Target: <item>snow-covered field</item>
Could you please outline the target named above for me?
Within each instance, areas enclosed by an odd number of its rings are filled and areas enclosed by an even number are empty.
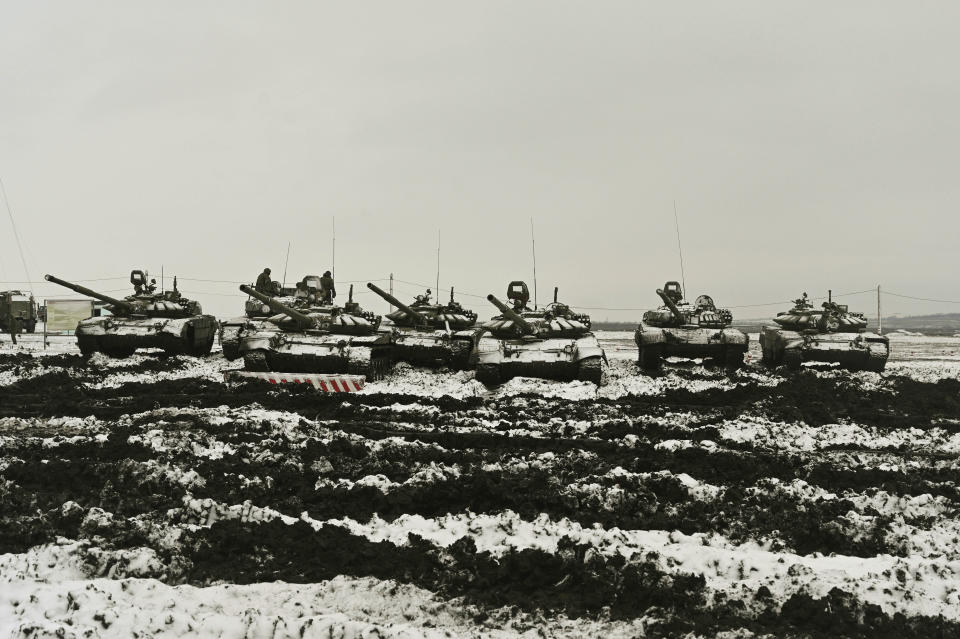
[[[491,392],[466,373],[429,372],[400,364],[391,377],[350,396],[324,396],[308,388],[223,384],[224,359],[139,354],[129,359],[81,358],[69,339],[58,338],[45,351],[36,336],[25,336],[18,349],[0,343],[0,637],[309,637],[960,636],[960,339],[895,335],[888,371],[882,375],[811,367],[790,376],[760,369],[755,335],[747,368],[732,376],[694,362],[674,361],[653,378],[637,372],[631,333],[600,333],[610,361],[604,387],[516,378]]]

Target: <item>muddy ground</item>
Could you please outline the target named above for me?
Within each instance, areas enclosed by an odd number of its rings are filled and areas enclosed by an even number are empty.
[[[327,397],[308,388],[224,383],[194,358],[149,355],[125,366],[68,354],[45,356],[0,352],[0,462],[0,574],[16,595],[0,596],[0,614],[19,635],[84,627],[82,605],[39,620],[26,603],[33,592],[80,602],[73,590],[86,582],[86,607],[120,606],[121,593],[93,597],[114,583],[149,584],[175,600],[191,585],[208,594],[226,586],[233,594],[279,582],[313,588],[352,580],[383,601],[415,596],[431,601],[402,616],[337,600],[313,616],[336,612],[388,636],[426,636],[438,629],[456,636],[523,634],[621,636],[960,636],[960,525],[957,521],[960,381],[949,375],[804,370],[790,375],[751,368],[732,377],[696,364],[676,363],[646,382],[659,391],[583,398],[577,385],[545,398],[540,384],[515,383],[511,392],[483,393],[464,377],[464,392],[432,397],[414,391],[423,374],[401,368],[382,392]],[[199,624],[205,619],[202,606],[144,633],[162,637],[181,621]],[[281,616],[294,637],[306,617],[281,614],[264,602],[261,614]],[[637,374],[624,359],[613,367],[622,380]],[[90,621],[96,633],[109,634],[101,622]]]

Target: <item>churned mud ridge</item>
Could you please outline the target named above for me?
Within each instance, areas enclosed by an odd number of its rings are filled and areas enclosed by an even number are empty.
[[[603,556],[589,546],[562,539],[555,554],[533,549],[511,550],[498,557],[478,551],[472,539],[463,538],[444,548],[411,534],[405,547],[358,537],[334,526],[315,530],[303,521],[288,525],[276,521],[254,524],[234,520],[221,522],[185,534],[183,565],[191,566],[185,581],[200,586],[218,582],[243,583],[278,580],[295,583],[315,583],[338,575],[369,576],[403,582],[490,609],[514,606],[526,612],[563,613],[571,617],[600,617],[616,619],[650,618],[649,637],[672,637],[741,629],[787,637],[948,637],[960,632],[960,624],[937,617],[906,617],[901,614],[887,615],[878,605],[866,604],[836,587],[821,599],[803,593],[793,595],[781,606],[774,604],[764,586],[753,595],[751,610],[740,600],[709,601],[703,576],[664,573],[657,567],[657,556],[624,559],[621,555]]]
[[[141,445],[128,443],[128,432],[120,431],[112,434],[103,442],[88,440],[48,449],[39,447],[17,449],[17,458],[10,461],[2,471],[3,484],[0,488],[0,552],[21,552],[34,545],[53,540],[56,536],[77,537],[82,520],[77,514],[94,507],[116,514],[122,518],[159,511],[177,504],[186,493],[181,485],[165,480],[162,474],[147,471],[140,466],[153,456],[153,452]],[[137,539],[123,541],[114,536],[113,542],[136,543]],[[64,508],[70,502],[77,507]]]
[[[83,359],[72,355],[62,355],[63,362],[85,372],[54,370],[1,388],[0,416],[94,415],[105,418],[148,410],[158,406],[238,406],[256,403],[266,407],[298,412],[309,418],[354,420],[365,418],[364,407],[385,409],[376,418],[383,419],[396,404],[439,408],[438,413],[405,411],[397,418],[411,423],[455,426],[461,418],[490,414],[514,428],[535,427],[557,419],[564,421],[594,421],[601,417],[614,422],[617,417],[634,419],[634,424],[623,423],[619,432],[638,434],[643,432],[642,418],[659,417],[679,410],[692,412],[694,425],[702,426],[747,414],[760,415],[773,420],[818,425],[847,421],[882,427],[939,427],[960,432],[960,380],[946,379],[931,384],[897,376],[883,378],[875,387],[865,387],[859,378],[802,371],[773,386],[749,379],[731,387],[698,389],[672,388],[654,396],[628,396],[616,399],[571,400],[524,394],[507,397],[432,398],[398,394],[322,395],[307,387],[287,386],[279,388],[256,382],[232,384],[200,378],[125,383],[116,388],[94,389],[87,384],[96,380],[96,370],[82,367]],[[159,356],[139,363],[132,371],[176,370],[178,358]],[[9,356],[8,361],[23,361],[26,356]]]
[[[531,520],[541,513],[590,525],[597,523],[609,528],[718,533],[737,541],[766,536],[802,554],[836,552],[852,555],[903,554],[899,546],[885,539],[889,518],[875,517],[869,530],[836,526],[836,522],[855,506],[843,498],[815,503],[747,491],[753,482],[731,480],[715,499],[697,500],[672,476],[650,476],[640,480],[598,476],[595,470],[612,468],[595,457],[573,455],[541,468],[483,468],[487,461],[475,453],[462,454],[426,447],[390,449],[373,456],[364,445],[339,437],[326,444],[310,440],[300,453],[275,437],[263,451],[263,438],[250,432],[238,434],[232,445],[242,447],[219,458],[198,458],[173,448],[164,456],[183,472],[194,471],[203,482],[189,489],[190,496],[231,504],[248,500],[292,513],[304,512],[319,520],[348,516],[363,522],[375,514],[389,521],[406,513],[431,517],[464,510],[494,513],[508,508]],[[15,535],[4,544],[39,543],[59,535],[75,536],[74,523],[59,516],[59,507],[70,500],[84,508],[97,507],[123,518],[178,509],[188,489],[140,464],[152,454],[141,445],[127,443],[127,432],[120,432],[102,444],[64,444],[53,450],[28,451],[2,474],[10,483],[3,500],[6,522],[30,535]],[[401,482],[423,463],[455,464],[461,471],[432,481],[402,483],[386,491],[373,484],[346,484],[318,481],[318,470],[332,469],[335,477],[382,475]]]

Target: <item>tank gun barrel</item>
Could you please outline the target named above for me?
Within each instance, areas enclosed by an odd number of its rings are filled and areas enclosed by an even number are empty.
[[[381,297],[389,303],[397,307],[409,317],[410,319],[419,324],[426,324],[426,318],[422,315],[413,309],[399,301],[397,298],[381,289],[373,283],[367,283],[368,288]]]
[[[135,306],[124,300],[120,300],[95,291],[86,287],[63,280],[53,275],[47,274],[44,279],[70,289],[76,292],[112,305],[127,312],[131,312],[135,310]]]
[[[679,323],[683,323],[686,321],[684,316],[671,298],[661,289],[657,289],[656,292],[661,298]]]
[[[287,306],[247,285],[240,285],[240,290],[245,293],[259,300],[268,306],[273,312],[284,314],[293,319],[303,328],[308,328],[313,326],[317,323],[312,317]]]
[[[492,294],[488,294],[487,299],[500,310],[502,314],[510,319],[521,328],[524,333],[529,335],[535,333],[534,327],[521,316],[508,306],[503,303]]]

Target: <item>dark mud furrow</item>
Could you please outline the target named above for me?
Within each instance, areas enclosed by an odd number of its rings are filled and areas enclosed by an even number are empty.
[[[198,458],[174,445],[161,456],[174,468],[196,471],[203,482],[188,489],[142,463],[160,455],[144,445],[127,441],[135,429],[116,431],[105,443],[65,443],[52,450],[35,445],[19,452],[22,461],[13,462],[2,474],[10,483],[0,502],[10,528],[30,529],[27,545],[13,537],[2,540],[8,550],[17,551],[59,535],[74,537],[77,524],[58,516],[59,507],[70,500],[85,509],[96,507],[126,518],[179,508],[185,495],[236,505],[247,500],[291,514],[307,511],[315,520],[348,517],[364,522],[375,514],[389,521],[406,513],[434,517],[466,510],[493,514],[509,509],[530,520],[543,513],[589,526],[597,523],[610,528],[719,533],[735,541],[769,537],[802,554],[814,552],[869,556],[881,553],[902,555],[900,546],[885,541],[888,518],[875,517],[870,531],[859,527],[852,531],[837,524],[848,511],[856,510],[851,502],[842,499],[814,502],[746,490],[770,473],[756,473],[757,468],[786,469],[781,458],[749,463],[752,473],[733,474],[745,461],[695,449],[661,453],[662,465],[675,473],[695,470],[682,462],[696,462],[697,471],[707,466],[724,477],[719,497],[703,501],[691,499],[689,492],[674,476],[612,478],[603,475],[617,467],[593,455],[569,455],[555,459],[543,468],[511,468],[509,464],[523,461],[508,455],[489,456],[432,448],[398,447],[372,454],[365,444],[340,437],[327,443],[309,439],[302,449],[281,438],[264,439],[262,432],[229,430],[229,424],[206,425],[242,450],[219,459]],[[317,481],[326,477],[359,479],[379,473],[401,483],[425,463],[454,465],[458,474],[421,483],[396,485],[386,493],[375,486],[342,486]],[[619,466],[635,473],[651,470],[636,458],[619,460]],[[908,486],[919,493],[931,492],[931,483]],[[485,463],[506,463],[503,469],[483,469]],[[953,484],[942,487],[956,499]],[[280,454],[256,455],[263,448]],[[868,486],[881,484],[874,475]],[[584,483],[600,487],[582,489]]]
[[[531,549],[509,551],[499,557],[478,550],[472,541],[466,537],[443,549],[412,534],[406,547],[366,540],[331,526],[315,531],[302,521],[289,526],[276,522],[256,525],[231,521],[189,533],[184,557],[192,567],[185,579],[196,586],[219,582],[244,583],[278,580],[296,583],[314,583],[337,575],[370,576],[410,583],[448,597],[463,597],[467,602],[494,609],[512,605],[526,611],[561,612],[569,616],[626,619],[652,616],[649,637],[670,637],[742,629],[779,636],[830,637],[952,637],[960,633],[960,624],[933,617],[912,618],[884,614],[878,606],[861,603],[837,588],[821,599],[802,594],[791,596],[781,608],[758,592],[759,612],[749,612],[740,601],[708,602],[705,580],[700,576],[664,573],[658,568],[655,557],[626,560],[618,555],[607,557],[594,552],[592,548],[562,539],[555,554]]]
[[[851,583],[829,575],[832,565],[810,554],[872,558],[892,576],[871,576],[894,605],[910,611],[945,605],[938,592],[943,566],[936,544],[953,533],[959,499],[953,441],[935,431],[911,443],[904,428],[960,432],[960,381],[925,383],[905,378],[800,372],[771,387],[756,370],[725,382],[713,372],[681,369],[667,374],[709,390],[671,389],[659,395],[573,401],[533,395],[431,398],[405,394],[321,395],[308,388],[224,383],[196,377],[92,389],[105,373],[171,372],[184,365],[175,358],[150,357],[127,369],[67,355],[37,360],[0,355],[0,372],[37,376],[0,388],[0,415],[42,419],[9,422],[0,469],[0,552],[20,552],[60,537],[89,541],[88,564],[98,567],[96,553],[137,556],[146,548],[166,567],[155,575],[172,583],[316,582],[342,575],[393,579],[472,604],[495,615],[501,607],[595,619],[646,619],[649,636],[708,635],[738,629],[775,636],[832,637],[960,636],[960,627],[941,618],[888,614],[837,588],[821,599],[803,593],[819,584]],[[542,514],[549,518],[550,535],[591,528],[719,534],[708,544],[716,565],[688,559],[701,540],[643,533],[635,537],[664,550],[664,558],[640,554],[629,560],[563,537],[557,551],[523,550],[527,525]],[[479,551],[469,536],[446,547],[412,535],[403,546],[371,540],[403,515],[419,515],[448,533],[468,527],[480,546],[507,549],[502,556]],[[250,521],[272,515],[252,505],[322,521],[347,517],[371,527],[356,535],[336,525]],[[771,568],[768,584],[799,592],[784,602],[765,590],[740,587],[778,558],[798,569]],[[912,591],[897,567],[915,565],[926,586]],[[721,436],[742,418],[750,441],[729,441]],[[929,494],[946,499],[899,502],[874,490],[907,497]],[[770,426],[781,422],[791,430],[782,448]],[[43,418],[90,415],[104,421],[48,421]],[[746,556],[740,572],[721,564]],[[754,541],[762,544],[764,557],[752,557]],[[832,440],[847,443],[801,452]],[[819,489],[842,495],[822,500]],[[704,575],[677,574],[685,566]],[[910,605],[913,593],[929,599]]]
[[[533,425],[547,423],[551,419],[595,421],[600,413],[613,419],[661,416],[672,411],[685,410],[716,421],[752,414],[778,421],[803,422],[814,426],[848,420],[861,424],[882,427],[942,427],[954,432],[960,431],[960,380],[945,379],[935,383],[918,382],[904,377],[886,378],[882,389],[865,391],[856,380],[838,377],[821,377],[809,371],[794,375],[773,388],[748,381],[735,387],[695,391],[679,388],[652,397],[629,397],[582,402],[526,395],[490,400],[474,397],[466,399],[436,398],[389,394],[349,396],[349,406],[342,407],[343,397],[321,395],[308,388],[287,387],[276,388],[257,383],[230,385],[204,379],[166,380],[150,383],[126,383],[115,389],[92,389],[66,371],[54,371],[1,388],[0,416],[25,416],[94,415],[106,419],[165,406],[241,406],[256,402],[267,408],[298,412],[308,418],[355,420],[358,406],[386,407],[398,402],[441,408],[440,416],[404,414],[402,419],[416,423],[453,424],[481,407],[516,427],[527,422]],[[148,360],[159,370],[175,370],[177,360]],[[698,419],[697,425],[708,424]]]

